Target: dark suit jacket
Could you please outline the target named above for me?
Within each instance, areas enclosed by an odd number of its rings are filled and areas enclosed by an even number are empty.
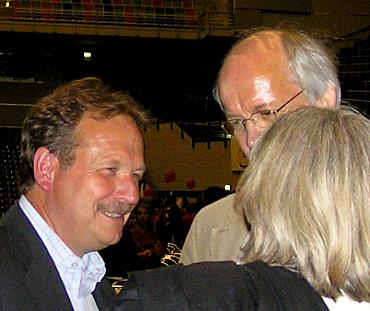
[[[62,311],[73,310],[71,303],[58,272],[46,248],[33,227],[18,205],[10,209],[6,215],[0,220],[0,310],[16,310],[49,311],[58,310]],[[100,283],[98,283],[93,295],[100,310],[103,310],[110,305],[114,297],[114,293],[108,281],[104,280]]]
[[[115,305],[111,310],[118,311],[240,311],[329,311],[322,299],[300,275],[280,267],[272,267],[262,262],[255,262],[250,264],[239,266],[232,262],[204,262],[185,266],[177,265],[145,272],[138,272],[132,273],[120,294]]]

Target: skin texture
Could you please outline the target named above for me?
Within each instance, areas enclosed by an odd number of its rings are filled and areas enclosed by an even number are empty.
[[[130,117],[121,115],[102,121],[97,121],[86,114],[77,127],[75,137],[78,143],[75,152],[75,158],[72,164],[67,167],[62,166],[57,157],[44,147],[39,148],[35,153],[34,168],[36,184],[27,195],[27,197],[43,218],[65,243],[76,255],[81,256],[91,251],[98,250],[118,242],[122,235],[122,230],[133,208],[139,202],[139,181],[145,172],[143,140],[139,129]]]
[[[268,109],[275,110],[301,90],[301,88],[293,79],[289,68],[286,54],[282,46],[280,37],[275,33],[266,31],[258,36],[252,36],[236,47],[226,59],[221,69],[219,77],[219,93],[227,118],[249,118],[251,114],[260,110]],[[247,122],[247,130],[241,136],[235,136],[244,154],[249,157],[251,149],[264,130],[254,126],[251,122]],[[279,113],[283,113],[298,107],[309,105],[303,93],[290,103]]]

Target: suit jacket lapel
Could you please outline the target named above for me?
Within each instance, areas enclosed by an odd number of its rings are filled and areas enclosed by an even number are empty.
[[[42,241],[18,205],[12,208],[8,213],[7,218],[7,226],[11,234],[11,241],[10,246],[16,262],[25,268],[24,281],[24,288],[28,293],[30,300],[30,305],[32,305],[32,300],[38,310],[59,310],[64,311],[69,310],[73,310],[73,308],[61,279],[52,259]],[[102,282],[98,283],[93,295],[99,310],[102,310],[111,304],[114,299],[114,292],[109,282],[104,278]],[[30,310],[34,308],[30,307]]]
[[[108,310],[111,305],[116,298],[114,292],[114,291],[109,281],[103,278],[101,282],[97,284],[95,291],[93,293],[94,298],[99,310]]]
[[[12,241],[11,246],[16,262],[25,268],[24,283],[24,290],[29,292],[30,302],[33,302],[39,310],[73,310],[72,306],[61,279],[57,270],[47,250],[34,229],[18,205],[9,210],[8,226],[11,233],[11,237]],[[33,308],[30,305],[30,310]]]

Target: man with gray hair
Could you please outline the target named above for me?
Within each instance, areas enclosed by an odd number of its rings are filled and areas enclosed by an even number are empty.
[[[321,42],[300,31],[284,29],[264,29],[250,32],[244,36],[231,48],[222,65],[214,91],[214,95],[224,112],[227,120],[223,126],[230,134],[234,135],[243,153],[248,157],[253,146],[263,131],[281,115],[302,106],[313,105],[325,107],[335,107],[339,105],[341,98],[340,85],[338,79],[334,54]],[[183,247],[180,263],[186,264],[205,261],[212,261],[235,260],[247,233],[246,223],[242,215],[233,207],[234,193],[202,209],[194,220]],[[278,159],[270,159],[275,162],[278,166]]]

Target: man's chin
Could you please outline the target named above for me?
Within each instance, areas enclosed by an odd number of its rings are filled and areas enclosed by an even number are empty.
[[[116,244],[121,240],[122,236],[122,234],[118,236],[110,239],[111,240],[107,240],[105,244],[104,242],[104,247],[103,245],[102,249],[106,248],[110,246],[112,246]]]

